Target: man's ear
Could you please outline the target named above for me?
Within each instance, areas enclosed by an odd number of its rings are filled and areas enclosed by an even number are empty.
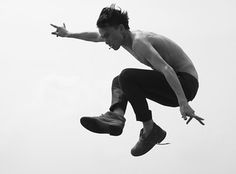
[[[120,31],[124,31],[125,29],[124,25],[123,24],[119,24],[119,29]]]

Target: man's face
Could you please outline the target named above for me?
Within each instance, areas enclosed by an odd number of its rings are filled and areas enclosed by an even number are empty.
[[[105,39],[106,44],[108,45],[115,50],[118,50],[122,44],[123,40],[123,36],[122,36],[120,27],[114,28],[116,27],[107,27],[103,28],[99,28],[99,32],[102,38]]]

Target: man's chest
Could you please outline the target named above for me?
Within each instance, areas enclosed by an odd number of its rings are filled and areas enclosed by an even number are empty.
[[[145,56],[142,56],[138,54],[134,51],[126,47],[124,47],[130,54],[140,62],[143,64],[144,64],[152,68],[154,67],[150,64]]]

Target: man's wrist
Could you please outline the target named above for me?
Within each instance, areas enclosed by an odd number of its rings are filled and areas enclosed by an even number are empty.
[[[69,38],[72,37],[72,33],[69,32],[64,36]]]
[[[182,100],[178,102],[179,104],[179,106],[183,106],[188,104],[188,101],[186,100]]]

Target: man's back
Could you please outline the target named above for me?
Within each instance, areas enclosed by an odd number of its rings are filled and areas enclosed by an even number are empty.
[[[186,72],[192,75],[196,78],[198,79],[198,75],[194,66],[191,60],[190,59],[180,47],[174,42],[166,37],[151,32],[147,32],[138,30],[139,31],[132,31],[132,36],[133,42],[132,49],[125,47],[124,48],[129,52],[137,59],[142,63],[154,69],[152,65],[147,61],[147,57],[143,56],[138,56],[134,50],[135,44],[139,43],[141,41],[147,42],[151,44],[152,46],[167,63],[168,64],[177,72]]]

